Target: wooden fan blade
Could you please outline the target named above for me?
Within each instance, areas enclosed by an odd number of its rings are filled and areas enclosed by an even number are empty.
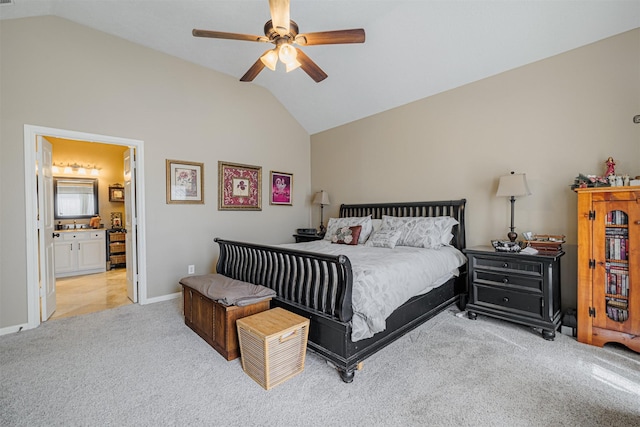
[[[273,25],[276,32],[282,36],[284,36],[288,34],[290,30],[290,4],[289,0],[269,0],[270,12]]]
[[[328,77],[328,75],[300,49],[296,48],[297,54],[297,58],[296,58],[301,65],[300,67],[316,82],[320,82]]]
[[[336,44],[359,43],[363,43],[365,40],[365,33],[364,29],[351,29],[347,30],[342,30],[318,32],[312,33],[300,34],[296,37],[295,42],[300,45],[306,46],[313,45]]]
[[[264,69],[265,65],[261,60],[260,57],[251,67],[240,79],[240,81],[245,82],[249,82],[253,81],[258,74]]]
[[[270,40],[263,36],[234,33],[214,31],[207,30],[193,29],[192,35],[196,37],[203,37],[223,39],[240,40],[244,41],[261,42],[270,42]]]

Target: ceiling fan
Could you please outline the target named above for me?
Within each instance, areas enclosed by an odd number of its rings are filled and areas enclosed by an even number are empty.
[[[267,21],[264,27],[265,36],[252,35],[205,30],[193,29],[192,34],[196,37],[202,37],[271,43],[275,45],[275,48],[267,50],[263,54],[240,79],[240,81],[247,82],[253,81],[266,65],[270,70],[275,70],[278,59],[285,64],[287,73],[299,67],[303,69],[314,81],[319,82],[329,76],[300,49],[293,46],[293,44],[304,46],[331,44],[363,43],[365,39],[364,29],[355,29],[328,31],[300,34],[297,24],[290,19],[290,0],[269,0],[271,20]]]

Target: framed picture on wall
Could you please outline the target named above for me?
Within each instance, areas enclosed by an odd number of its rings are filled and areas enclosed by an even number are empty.
[[[173,160],[166,160],[166,204],[204,204],[204,168],[203,163],[201,163]]]
[[[114,184],[111,186],[109,186],[109,201],[112,202],[124,202],[124,187],[120,184]]]
[[[270,204],[275,205],[292,205],[292,196],[293,174],[281,172],[271,171],[270,174],[270,189],[271,193]]]
[[[219,180],[218,207],[219,210],[261,210],[261,167],[218,161]]]
[[[114,228],[121,228],[122,226],[122,213],[120,212],[112,212],[110,213],[111,227]]]

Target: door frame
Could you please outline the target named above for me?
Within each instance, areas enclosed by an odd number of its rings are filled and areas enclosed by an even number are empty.
[[[25,189],[26,225],[26,244],[28,324],[27,328],[35,328],[41,323],[40,308],[40,289],[39,276],[40,262],[38,243],[38,213],[36,163],[36,136],[48,136],[81,141],[125,146],[135,148],[137,173],[135,177],[137,194],[136,195],[137,228],[136,235],[138,243],[137,265],[139,304],[143,305],[148,302],[146,276],[146,247],[144,177],[144,141],[140,140],[96,134],[60,129],[24,124]]]

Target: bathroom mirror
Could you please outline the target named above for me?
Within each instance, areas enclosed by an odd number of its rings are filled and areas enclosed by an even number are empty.
[[[99,210],[98,191],[98,180],[94,178],[72,178],[54,177],[54,219],[75,219],[90,218],[98,214]]]

